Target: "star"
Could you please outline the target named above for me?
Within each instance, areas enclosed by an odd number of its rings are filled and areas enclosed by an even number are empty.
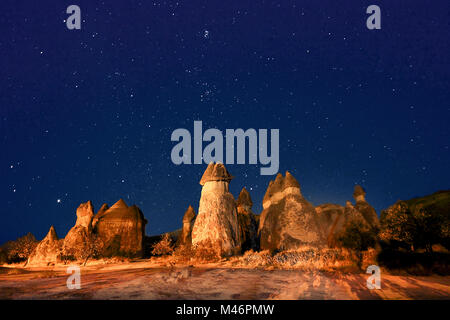
[[[61,199],[57,199],[56,201],[57,203],[61,203]]]

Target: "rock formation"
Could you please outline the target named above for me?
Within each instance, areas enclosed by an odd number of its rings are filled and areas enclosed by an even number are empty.
[[[319,218],[319,222],[327,242],[327,245],[332,248],[338,246],[339,246],[339,239],[343,234],[348,226],[353,222],[360,222],[362,226],[370,228],[370,226],[360,212],[355,209],[351,202],[347,201],[345,207],[335,204],[324,204],[315,208]]]
[[[109,208],[108,204],[104,203],[98,211],[96,215],[94,217],[92,223],[92,227],[94,228],[98,221],[98,220]]]
[[[177,245],[181,245],[190,246],[192,243],[192,230],[195,220],[195,212],[192,206],[189,206],[185,213],[183,217],[183,224],[182,229],[177,241]]]
[[[353,196],[356,202],[355,207],[355,209],[361,213],[369,225],[374,229],[379,229],[379,225],[380,227],[378,216],[374,208],[369,204],[367,202],[365,199],[366,192],[365,191],[361,186],[357,185],[354,187],[354,191]]]
[[[261,250],[278,250],[293,249],[303,245],[311,245],[320,246],[325,244],[325,240],[323,236],[315,209],[302,195],[300,190],[300,186],[296,179],[287,171],[285,177],[279,173],[274,181],[270,182],[263,200],[263,212],[261,213],[258,232],[260,236],[260,246]]]
[[[79,259],[83,252],[87,251],[91,244],[93,240],[92,233],[92,221],[94,216],[92,203],[90,201],[80,204],[76,212],[77,218],[75,226],[72,228],[70,230],[64,239],[63,246],[63,255],[67,257],[71,257],[77,259]]]
[[[27,266],[45,266],[52,265],[56,264],[59,258],[60,253],[61,249],[61,243],[59,239],[53,226],[51,226],[50,230],[43,240],[41,240],[34,250],[30,255],[27,262]]]
[[[242,251],[246,251],[251,249],[255,250],[259,247],[257,239],[257,230],[258,228],[255,217],[251,209],[253,205],[253,203],[249,193],[245,187],[241,191],[238,198],[237,202],[237,206],[238,220],[240,232],[242,247]]]
[[[317,214],[319,219],[319,223],[322,229],[323,235],[325,236],[328,247],[334,247],[337,245],[336,236],[341,230],[343,226],[345,218],[343,218],[345,210],[345,207],[335,204],[323,204],[316,207],[315,210]]]
[[[220,163],[215,164],[210,163],[207,168],[202,177],[200,183],[203,187],[199,207],[199,211],[192,230],[192,243],[194,248],[213,252],[216,256],[228,256],[240,252],[241,244],[235,199],[229,191],[229,183],[232,177],[226,169],[224,165]]]
[[[94,232],[103,244],[103,255],[108,256],[122,255],[129,256],[142,256],[143,252],[143,242],[145,235],[145,226],[147,222],[139,208],[134,205],[130,207],[121,199],[107,210],[100,212],[95,216],[96,222]]]

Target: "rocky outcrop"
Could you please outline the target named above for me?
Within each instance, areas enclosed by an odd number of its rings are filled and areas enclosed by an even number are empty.
[[[253,203],[249,193],[245,187],[241,191],[238,198],[237,203],[237,213],[242,246],[242,251],[246,251],[251,249],[256,250],[259,246],[257,235],[257,231],[258,227],[254,214],[251,209],[253,205]]]
[[[61,249],[61,243],[59,239],[53,226],[52,225],[47,235],[39,243],[34,250],[30,255],[27,262],[27,266],[44,266],[55,265],[58,261],[60,255]]]
[[[326,240],[328,246],[332,248],[340,245],[339,240],[349,225],[353,222],[357,222],[366,228],[370,228],[370,226],[359,211],[358,212],[348,200],[345,207],[335,204],[324,204],[317,207],[315,209],[319,218],[319,222]]]
[[[300,186],[296,179],[287,171],[285,177],[279,173],[274,181],[270,182],[263,200],[263,212],[261,213],[258,232],[260,236],[260,246],[261,250],[280,250],[293,249],[305,245],[321,246],[325,244],[325,240],[323,236],[315,209],[302,195],[300,190]]]
[[[144,217],[140,209],[136,205],[129,206],[121,199],[110,208],[103,212],[99,212],[96,216],[96,223],[94,228],[94,232],[102,243],[104,256],[114,256],[119,255],[137,257],[142,256],[143,252],[143,242],[145,235],[145,226],[147,222]]]
[[[182,220],[183,224],[181,232],[177,240],[177,245],[190,246],[192,243],[192,231],[195,220],[195,212],[192,206],[189,206],[184,215]]]
[[[366,193],[364,189],[361,186],[357,185],[354,188],[353,196],[356,202],[355,206],[354,206],[356,210],[360,212],[371,228],[376,230],[379,229],[380,225],[378,216],[374,208],[366,201],[365,197]]]
[[[74,227],[70,229],[70,230],[64,239],[63,246],[63,255],[67,257],[71,257],[77,259],[79,259],[82,254],[90,247],[92,240],[92,221],[94,216],[92,203],[90,201],[80,204],[76,211],[77,219]]]
[[[345,207],[335,204],[323,204],[316,207],[315,210],[318,216],[319,222],[324,236],[325,236],[328,247],[334,247],[337,245],[336,236],[341,230],[345,219],[343,218],[345,210]]]
[[[92,223],[92,227],[94,228],[98,221],[100,217],[104,215],[104,214],[109,208],[108,204],[104,203],[98,211],[94,217]]]
[[[229,191],[229,183],[232,177],[226,169],[224,165],[220,163],[215,164],[210,163],[207,168],[202,177],[200,183],[203,187],[199,207],[199,211],[192,230],[192,243],[195,249],[203,250],[211,252],[217,256],[227,256],[239,253],[241,249],[241,242],[237,214],[236,204],[233,196]]]

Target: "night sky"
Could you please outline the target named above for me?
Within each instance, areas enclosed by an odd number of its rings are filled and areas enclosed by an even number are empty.
[[[450,188],[450,128],[450,40],[450,1],[178,1],[18,1],[2,0],[0,6],[0,217],[0,244],[30,231],[41,239],[52,224],[62,238],[74,224],[76,209],[81,202],[92,200],[96,211],[105,202],[111,205],[120,198],[141,208],[148,221],[147,234],[156,234],[180,228],[182,215],[190,203],[198,210],[201,187],[198,182],[207,165],[174,165],[170,159],[172,130],[185,127],[193,134],[194,119],[203,121],[203,129],[280,128],[280,173],[288,170],[299,180],[304,197],[315,205],[351,201],[354,184],[361,184],[367,191],[367,199],[379,213],[399,199],[407,199]],[[276,176],[260,176],[260,165],[226,165],[235,178],[231,183],[231,191],[236,197],[244,185],[253,198],[255,212],[260,214],[262,199],[269,181]],[[72,4],[80,5],[82,20],[81,30],[68,30],[65,23],[67,7]],[[368,30],[366,9],[371,3],[381,6],[382,30]]]

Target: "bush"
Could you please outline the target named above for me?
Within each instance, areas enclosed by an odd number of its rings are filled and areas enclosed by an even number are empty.
[[[165,233],[162,237],[160,241],[154,245],[153,244],[152,254],[155,255],[159,256],[172,254],[174,250],[173,247],[172,242],[169,236],[169,234]]]
[[[195,254],[194,250],[193,250],[191,245],[181,245],[175,248],[173,252],[173,257],[177,262],[184,263],[190,262],[193,257],[194,259]]]
[[[30,255],[36,247],[38,243],[36,239],[33,234],[29,233],[24,236],[20,237],[14,241],[10,241],[3,245],[2,249],[3,253],[3,258],[0,259],[5,260],[6,263],[16,263],[26,261]],[[6,259],[4,258],[6,254]]]
[[[440,211],[432,206],[425,208],[418,206],[411,209],[405,201],[400,201],[388,209],[383,211],[381,217],[381,221],[382,227],[380,235],[380,239],[391,245],[393,250],[401,247],[410,249],[414,251],[420,248],[424,248],[428,252],[432,252],[432,248],[433,244],[441,244],[448,247],[449,229],[448,213],[444,211]]]
[[[84,242],[68,248],[63,248],[59,259],[65,262],[70,261],[83,261],[85,266],[87,262],[90,258],[97,259],[101,256],[103,252],[104,246],[102,239],[95,234],[92,233],[87,235],[85,240],[84,238]]]
[[[345,249],[333,249],[304,246],[299,248],[273,253],[267,250],[258,252],[251,250],[245,252],[242,256],[232,258],[232,265],[238,267],[240,266],[253,268],[282,269],[320,270],[329,271],[336,270],[361,271],[356,267],[354,254],[351,250]]]
[[[201,263],[216,262],[221,260],[222,256],[222,252],[220,248],[218,247],[214,247],[211,243],[207,242],[199,244],[193,246],[193,248],[195,261]]]
[[[4,249],[0,248],[0,264],[3,264],[8,263],[8,257],[7,253]]]
[[[346,248],[358,251],[364,251],[371,247],[374,247],[376,243],[376,234],[362,223],[361,221],[355,220],[350,222],[338,240],[344,248]]]
[[[450,254],[443,252],[434,252],[430,253],[424,252],[420,253],[403,250],[399,250],[390,248],[384,248],[378,255],[377,260],[381,266],[393,272],[404,272],[415,275],[428,275],[433,274],[450,275]]]

